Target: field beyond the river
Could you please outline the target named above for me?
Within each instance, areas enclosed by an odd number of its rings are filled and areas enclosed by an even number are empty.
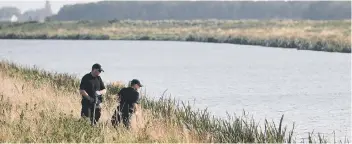
[[[174,41],[191,41],[204,42],[225,43],[251,45],[256,45],[272,47],[293,48],[300,50],[309,50],[334,52],[351,53],[351,20],[321,21],[310,21],[304,20],[300,21],[288,20],[268,20],[264,21],[252,20],[234,21],[236,20],[203,20],[181,21],[166,20],[164,21],[148,21],[113,20],[109,21],[86,21],[64,22],[54,22],[56,21],[41,23],[36,22],[14,23],[0,23],[0,39],[58,39],[89,40],[93,39],[98,40],[151,40]]]

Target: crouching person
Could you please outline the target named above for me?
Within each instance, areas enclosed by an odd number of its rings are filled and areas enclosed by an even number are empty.
[[[119,93],[118,94],[119,105],[117,107],[114,114],[111,119],[112,125],[116,127],[121,121],[121,119],[123,123],[126,128],[130,128],[130,120],[133,113],[135,113],[136,109],[138,105],[140,96],[139,97],[139,92],[137,91],[142,85],[139,80],[135,79],[133,79],[129,87],[121,89]]]

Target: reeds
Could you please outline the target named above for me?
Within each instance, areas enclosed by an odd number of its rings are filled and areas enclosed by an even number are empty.
[[[204,20],[182,21],[164,20],[166,21],[147,21],[113,20],[111,21],[94,21],[62,22],[30,23],[8,23],[0,24],[0,39],[63,39],[86,40],[151,40],[174,41],[195,41],[200,42],[225,43],[251,45],[258,45],[272,47],[292,48],[300,50],[307,50],[351,53],[351,20],[329,21],[304,21],[282,20],[270,20],[266,21],[248,20],[241,21],[227,20]]]
[[[124,85],[115,83],[107,84],[108,92],[106,96],[107,100],[104,105],[104,116],[98,127],[90,127],[89,123],[79,118],[80,105],[79,101],[78,86],[79,80],[75,77],[68,74],[61,74],[57,73],[53,74],[37,68],[24,67],[7,61],[0,61],[0,77],[3,82],[0,86],[3,88],[0,92],[1,99],[0,104],[0,123],[2,123],[0,127],[0,141],[5,142],[116,142],[214,142],[235,143],[239,142],[252,143],[286,143],[297,142],[294,135],[294,127],[289,131],[284,124],[284,116],[277,122],[264,121],[264,127],[260,127],[260,124],[253,119],[245,115],[238,117],[229,116],[229,119],[222,119],[214,117],[206,110],[192,110],[191,105],[169,98],[151,99],[144,95],[141,101],[141,109],[136,113],[141,116],[135,119],[135,130],[129,131],[121,127],[114,129],[109,123],[111,115],[116,105],[116,101],[115,95]],[[319,134],[318,136],[310,134],[308,136],[309,142],[320,143],[328,142],[326,138]]]

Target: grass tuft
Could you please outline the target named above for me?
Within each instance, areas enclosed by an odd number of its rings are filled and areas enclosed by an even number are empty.
[[[106,100],[103,106],[103,114],[100,122],[97,127],[91,127],[88,121],[80,118],[80,98],[78,92],[78,84],[79,80],[75,77],[68,74],[61,74],[57,73],[53,74],[37,68],[24,67],[7,61],[0,61],[0,79],[2,82],[0,92],[0,141],[5,142],[60,142],[89,143],[112,142],[149,142],[182,143],[186,142],[209,143],[236,143],[240,142],[247,143],[287,143],[296,142],[294,138],[294,124],[292,130],[287,130],[287,126],[284,126],[284,114],[277,123],[264,120],[264,129],[253,119],[244,114],[242,117],[234,117],[229,115],[229,119],[221,119],[213,116],[206,110],[192,110],[190,105],[171,98],[152,99],[143,95],[141,105],[132,121],[132,130],[126,130],[121,126],[115,129],[110,125],[110,119],[116,107],[116,99],[114,95],[125,85],[118,83],[107,84],[108,92],[106,96]],[[319,133],[317,137],[309,132],[308,137],[308,142],[321,143],[326,143],[328,139]]]

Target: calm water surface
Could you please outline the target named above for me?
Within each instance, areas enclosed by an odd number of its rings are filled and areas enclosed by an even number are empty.
[[[284,123],[290,125],[295,121],[298,134],[314,131],[330,134],[335,130],[337,137],[351,136],[351,54],[308,51],[300,51],[289,49],[268,48],[256,46],[221,44],[174,42],[109,41],[79,41],[27,40],[0,40],[0,59],[7,59],[21,64],[36,65],[47,70],[72,73],[80,77],[89,72],[92,64],[98,62],[105,68],[102,78],[107,82],[121,80],[125,82],[134,78],[140,79],[146,86],[147,92],[150,97],[159,97],[167,88],[167,93],[179,100],[188,101],[197,108],[204,108],[208,107],[211,113],[220,117],[226,117],[226,112],[242,115],[242,110],[246,111],[260,122],[265,118],[278,122],[282,114],[285,114]]]

